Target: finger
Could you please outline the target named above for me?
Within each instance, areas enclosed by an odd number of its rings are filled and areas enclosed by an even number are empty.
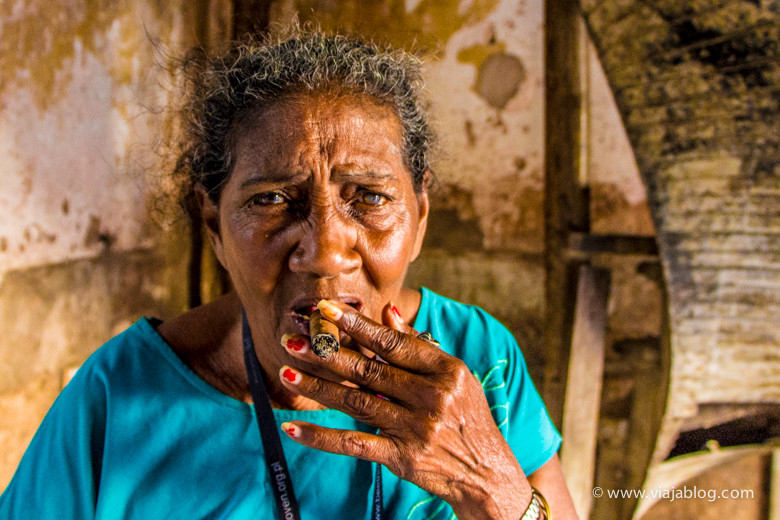
[[[345,455],[386,465],[395,458],[396,447],[392,440],[384,437],[359,431],[332,429],[301,421],[284,422],[280,427],[293,440],[308,447],[331,453]]]
[[[412,327],[406,323],[397,307],[391,301],[383,308],[382,317],[383,324],[400,332],[417,336],[416,333]]]
[[[441,350],[429,343],[419,339],[414,335],[403,333],[375,322],[349,306],[333,300],[321,300],[317,305],[323,314],[357,342],[380,356],[389,363],[414,372],[425,373],[438,366],[443,354]]]
[[[298,334],[283,334],[281,341],[282,346],[292,353],[303,354],[310,351],[310,341],[308,337]]]
[[[306,338],[298,335],[284,335],[283,344],[291,355],[304,361],[310,365],[317,365],[317,375],[332,381],[348,381],[384,397],[392,399],[399,403],[412,404],[421,402],[420,390],[426,384],[422,377],[388,364],[378,356],[374,358],[368,357],[353,349],[341,349],[336,353],[328,358],[320,358],[308,347]],[[327,373],[318,370],[325,369]]]
[[[317,377],[312,376],[289,366],[285,365],[280,368],[279,377],[285,387],[305,397],[312,399],[329,408],[337,409],[366,424],[382,429],[391,428],[409,420],[409,412],[399,405],[360,389],[352,388]]]

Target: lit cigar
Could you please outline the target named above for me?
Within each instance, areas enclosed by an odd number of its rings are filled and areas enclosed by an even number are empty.
[[[328,358],[333,354],[339,350],[339,329],[335,324],[323,318],[319,310],[315,310],[311,315],[309,319],[311,346],[314,353],[321,358]]]

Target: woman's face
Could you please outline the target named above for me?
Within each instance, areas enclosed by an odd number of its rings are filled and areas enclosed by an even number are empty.
[[[409,263],[418,255],[424,235],[428,211],[427,192],[416,193],[403,158],[401,126],[393,111],[366,98],[352,96],[302,95],[282,100],[241,124],[235,133],[233,171],[223,190],[218,207],[202,199],[205,218],[217,256],[229,274],[252,323],[254,335],[277,342],[283,333],[308,333],[307,323],[300,315],[308,315],[320,299],[329,298],[347,303],[379,321],[383,306],[398,299]]]

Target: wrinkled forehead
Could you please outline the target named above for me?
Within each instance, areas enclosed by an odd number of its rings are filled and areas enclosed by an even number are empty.
[[[263,156],[263,162],[271,161],[277,164],[292,161],[304,154],[320,153],[328,155],[330,160],[338,160],[340,155],[372,157],[403,162],[403,140],[401,124],[393,109],[366,95],[358,95],[318,93],[288,95],[278,101],[248,110],[235,124],[232,134],[232,146],[236,160],[247,153],[258,157]]]

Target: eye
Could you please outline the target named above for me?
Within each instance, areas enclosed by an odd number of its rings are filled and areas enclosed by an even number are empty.
[[[370,191],[364,191],[359,194],[357,198],[359,203],[364,204],[370,206],[382,206],[389,200],[388,197],[378,193]]]
[[[281,193],[275,192],[267,192],[261,193],[255,195],[250,199],[249,203],[253,205],[268,206],[283,204],[285,201],[285,197]]]

